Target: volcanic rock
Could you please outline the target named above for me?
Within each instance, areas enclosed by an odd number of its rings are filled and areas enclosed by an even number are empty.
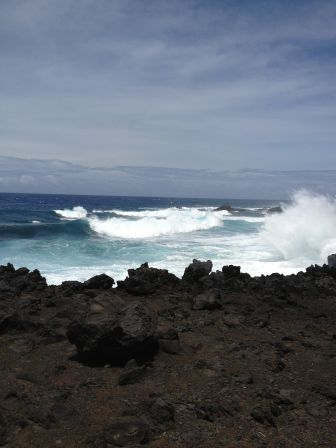
[[[105,274],[101,274],[95,276],[84,282],[84,286],[89,289],[99,289],[103,290],[105,289],[109,289],[113,286],[114,282],[112,278]]]
[[[118,286],[126,290],[129,294],[138,295],[149,295],[162,288],[174,288],[178,284],[179,280],[176,276],[163,269],[150,268],[146,262],[137,269],[128,269],[128,277],[123,281],[118,281]]]
[[[76,345],[77,350],[80,357],[90,362],[116,362],[133,358],[138,359],[153,356],[157,350],[158,342],[155,334],[157,323],[155,315],[145,306],[139,303],[135,303],[127,306],[123,309],[119,310],[112,303],[110,307],[92,310],[82,321],[73,321],[70,325],[68,331],[68,337],[70,342]]]
[[[213,265],[211,260],[204,261],[200,261],[196,259],[194,259],[192,263],[185,269],[184,274],[182,278],[182,280],[190,283],[196,282],[204,277],[209,275],[212,269]]]

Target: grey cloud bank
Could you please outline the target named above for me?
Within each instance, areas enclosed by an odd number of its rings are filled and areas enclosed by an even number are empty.
[[[71,194],[82,194],[152,196],[230,198],[246,198],[287,199],[294,191],[303,188],[316,192],[327,194],[336,194],[336,170],[324,171],[287,171],[253,170],[225,171],[181,169],[160,167],[150,167],[118,166],[110,168],[92,168],[57,160],[29,160],[0,156],[0,192],[17,192]]]
[[[102,166],[130,165],[176,167],[184,169],[239,170],[245,167],[268,170],[322,170],[335,168],[336,110],[336,2],[323,0],[289,1],[220,1],[176,0],[168,1],[132,0],[61,0],[54,2],[47,0],[2,0],[0,6],[0,54],[1,60],[0,83],[0,154],[24,158],[52,159],[56,158],[93,167]],[[114,176],[130,178],[130,169],[117,169]],[[35,177],[28,175],[20,180],[32,188]],[[78,187],[82,175],[78,171],[74,175],[74,189]],[[91,179],[96,171],[84,170]]]

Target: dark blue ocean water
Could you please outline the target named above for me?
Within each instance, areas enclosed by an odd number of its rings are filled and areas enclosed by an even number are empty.
[[[272,270],[272,264],[281,261],[281,256],[261,237],[266,210],[279,203],[278,201],[252,200],[162,198],[154,197],[126,197],[14,194],[0,194],[0,264],[11,262],[17,267],[22,266],[40,269],[50,283],[59,283],[66,279],[84,280],[98,273],[105,272],[117,279],[124,278],[128,268],[135,267],[146,261],[156,267],[166,268],[178,275],[182,274],[185,267],[193,258],[212,259],[216,268],[228,263],[240,264],[253,274],[265,271],[268,265]],[[229,204],[236,209],[231,212],[217,212],[213,209],[225,203]]]

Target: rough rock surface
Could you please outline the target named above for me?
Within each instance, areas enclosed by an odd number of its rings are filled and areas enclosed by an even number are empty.
[[[17,270],[11,265],[0,267],[0,446],[20,448],[76,447],[101,448],[119,447],[184,448],[236,447],[243,448],[336,447],[336,268],[329,258],[329,266],[312,266],[294,276],[275,274],[252,278],[235,266],[224,266],[221,271],[211,272],[212,263],[195,260],[186,270],[182,280],[163,270],[151,268],[146,264],[130,272],[126,280],[113,289],[113,279],[103,274],[85,282],[65,282],[59,286],[48,286],[39,272],[22,268]]]

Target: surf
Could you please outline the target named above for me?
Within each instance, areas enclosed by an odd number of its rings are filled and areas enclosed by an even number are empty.
[[[327,255],[336,251],[336,202],[335,198],[323,195],[308,192],[304,190],[300,190],[293,195],[290,203],[281,205],[284,212],[266,216],[263,227],[261,231],[261,236],[286,260],[290,260],[303,258],[318,263],[326,260]]]

